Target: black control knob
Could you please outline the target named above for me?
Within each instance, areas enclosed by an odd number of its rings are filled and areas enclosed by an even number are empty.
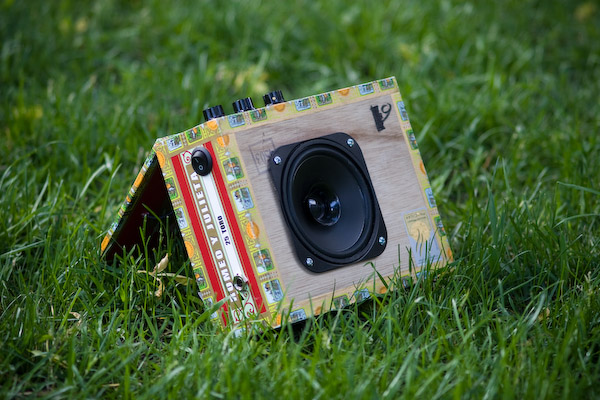
[[[266,106],[279,103],[285,102],[285,100],[283,96],[282,91],[278,90],[267,93],[263,97],[263,98],[265,105]]]
[[[222,105],[217,105],[205,109],[203,110],[203,114],[206,121],[208,121],[215,118],[221,117],[225,115]]]
[[[255,109],[252,99],[250,97],[246,97],[246,98],[239,99],[232,103],[235,114],[243,111],[247,111]]]
[[[213,164],[212,158],[209,151],[204,147],[200,146],[193,150],[191,158],[191,163],[192,167],[196,173],[202,176],[208,175],[211,172]]]

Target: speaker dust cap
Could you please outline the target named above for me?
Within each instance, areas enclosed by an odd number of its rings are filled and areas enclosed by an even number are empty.
[[[298,258],[305,267],[314,272],[323,272],[376,257],[384,251],[387,243],[387,232],[362,152],[357,142],[345,133],[339,132],[318,138],[286,145],[278,148],[273,152],[269,165],[269,170],[278,195],[278,199]]]

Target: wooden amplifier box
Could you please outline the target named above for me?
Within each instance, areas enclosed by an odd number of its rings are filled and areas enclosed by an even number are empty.
[[[284,101],[280,91],[265,95],[265,108],[255,108],[248,97],[234,103],[235,114],[224,115],[220,106],[205,110],[207,122],[180,133],[157,139],[100,248],[109,259],[141,243],[140,227],[158,223],[171,224],[181,241],[198,286],[198,293],[207,305],[223,301],[222,307],[212,317],[226,327],[238,327],[246,321],[260,321],[276,328],[288,319],[293,322],[385,292],[386,288],[380,277],[409,276],[409,258],[415,275],[426,265],[443,266],[453,258],[430,185],[396,80],[389,78],[290,101]]]

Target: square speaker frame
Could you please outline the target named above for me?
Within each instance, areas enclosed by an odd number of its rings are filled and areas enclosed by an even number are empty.
[[[344,132],[338,132],[317,138],[285,145],[275,149],[269,162],[269,169],[275,188],[278,193],[280,205],[294,245],[299,262],[312,272],[320,273],[354,263],[371,259],[380,255],[385,249],[387,242],[387,231],[365,161],[359,143],[353,138]],[[296,153],[297,149],[313,145],[311,144],[329,146],[344,158],[346,158],[358,168],[363,177],[366,189],[372,196],[370,203],[373,215],[371,227],[366,227],[371,231],[366,238],[366,242],[355,256],[333,258],[322,255],[304,240],[305,232],[301,232],[295,227],[295,223],[290,216],[290,212],[286,208],[286,185],[284,174],[288,165],[290,155]],[[345,214],[342,218],[348,218]]]

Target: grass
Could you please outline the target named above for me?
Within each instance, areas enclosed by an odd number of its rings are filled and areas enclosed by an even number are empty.
[[[0,327],[0,397],[239,398],[575,398],[600,396],[600,248],[600,117],[600,8],[593,2],[508,1],[491,3],[438,2],[299,2],[286,4],[263,2],[133,2],[5,1],[0,2]],[[289,99],[392,75],[398,78],[456,257],[453,268],[431,273],[436,279],[420,280],[410,288],[311,322],[299,331],[270,332],[239,340],[214,328],[191,294],[169,283],[162,298],[152,297],[151,282],[135,271],[147,268],[145,260],[129,261],[117,268],[105,265],[98,255],[99,244],[153,140],[199,123],[203,107],[250,95],[257,99],[268,89],[281,88]]]

